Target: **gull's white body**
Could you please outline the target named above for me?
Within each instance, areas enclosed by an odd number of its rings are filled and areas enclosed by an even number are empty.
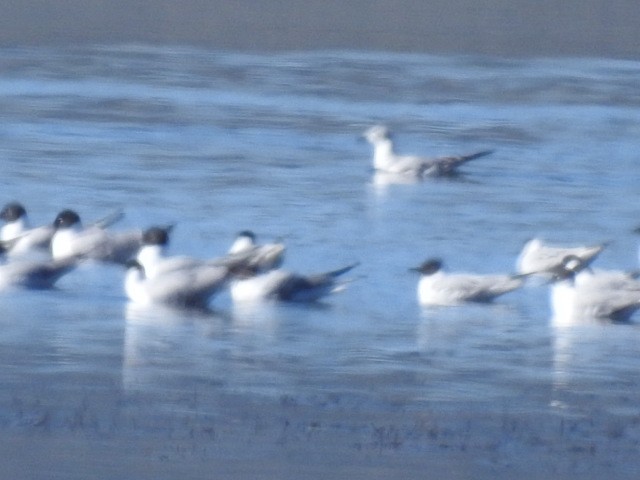
[[[44,289],[53,287],[56,282],[64,275],[73,270],[77,263],[72,259],[59,261],[51,260],[42,261],[27,259],[16,259],[0,265],[0,290],[15,287],[31,289]]]
[[[558,271],[560,276],[551,287],[550,294],[550,304],[552,312],[552,323],[557,326],[568,326],[598,320],[628,321],[631,317],[640,307],[640,282],[624,276],[619,272],[589,272],[577,256],[565,258]]]
[[[422,275],[418,283],[417,294],[419,303],[423,305],[454,305],[466,302],[489,302],[499,296],[520,288],[524,283],[524,278],[507,275],[480,275],[461,273],[451,274],[441,271],[428,275]]]
[[[152,279],[172,271],[183,269],[190,269],[205,265],[208,262],[191,257],[185,256],[168,256],[166,253],[166,247],[159,245],[143,245],[139,250],[137,256],[138,262],[144,267],[146,277]]]
[[[276,269],[242,278],[234,278],[231,282],[230,289],[233,302],[257,302],[269,300],[274,300],[298,302],[314,302],[332,293],[339,291],[345,287],[347,282],[339,280],[339,277],[356,266],[354,264],[338,270],[309,276],[303,276],[280,269]]]
[[[48,248],[55,229],[51,226],[31,227],[28,217],[25,214],[15,220],[7,221],[0,229],[0,241],[10,246],[7,252],[8,257],[26,256],[32,253],[41,253]]]
[[[100,227],[89,227],[85,229],[78,227],[71,227],[57,230],[54,234],[51,241],[51,252],[54,259],[62,259],[72,257],[118,263],[124,263],[135,255],[141,244],[142,232],[138,231],[117,233],[111,233]]]
[[[390,134],[387,128],[381,125],[376,125],[364,131],[364,137],[373,147],[373,167],[376,171],[416,178],[422,178],[432,176],[446,176],[455,175],[459,166],[471,160],[490,154],[492,151],[482,151],[467,155],[431,158],[411,155],[396,155]]]
[[[181,268],[163,272],[151,278],[146,277],[144,268],[129,267],[125,277],[125,291],[129,300],[142,305],[167,305],[181,307],[189,307],[206,308],[211,298],[226,286],[229,276],[229,269],[223,266],[203,265],[192,268]]]
[[[229,255],[238,256],[245,256],[248,262],[247,266],[255,269],[259,272],[265,272],[277,268],[282,264],[284,255],[286,249],[284,243],[271,243],[260,245],[256,243],[254,234],[249,231],[243,231],[238,234],[228,252]]]

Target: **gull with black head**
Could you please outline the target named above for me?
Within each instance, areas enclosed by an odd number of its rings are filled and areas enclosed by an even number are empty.
[[[614,275],[611,282],[611,275],[597,279],[581,279],[584,270],[588,268],[588,262],[575,255],[567,255],[554,271],[553,282],[550,292],[550,302],[552,313],[552,323],[557,326],[567,326],[596,320],[621,321],[625,322],[630,320],[632,316],[640,307],[640,283],[631,279],[624,280],[621,285],[619,275]]]
[[[255,270],[258,272],[265,272],[273,269],[278,268],[282,265],[286,248],[283,242],[261,244],[257,244],[255,232],[248,230],[243,230],[237,234],[235,239],[228,252],[229,255],[236,256],[240,255],[247,256],[247,267]]]
[[[127,296],[132,302],[142,305],[163,305],[175,307],[196,308],[207,308],[211,299],[226,287],[231,274],[231,268],[220,265],[201,264],[185,268],[178,268],[156,272],[154,277],[147,276],[145,268],[138,260],[130,260],[127,264],[124,286]]]
[[[62,259],[71,257],[123,264],[135,256],[142,243],[142,231],[138,230],[123,232],[110,232],[105,228],[112,221],[111,217],[105,221],[84,227],[77,212],[66,208],[56,216],[53,225],[55,230],[51,242],[51,252],[54,259]]]
[[[35,227],[31,226],[25,207],[20,202],[9,202],[0,211],[0,219],[5,222],[0,231],[0,242],[7,247],[7,256],[11,257],[24,256],[36,253],[41,254],[47,254],[50,246],[51,239],[54,233],[54,228],[50,225]]]
[[[417,297],[420,305],[456,305],[466,302],[490,302],[502,295],[518,289],[524,285],[526,276],[521,275],[499,274],[448,273],[443,270],[443,262],[435,257],[427,260],[417,267],[410,269],[420,274],[417,290]]]

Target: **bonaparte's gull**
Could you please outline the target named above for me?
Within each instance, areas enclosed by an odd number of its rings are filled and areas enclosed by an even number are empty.
[[[373,166],[375,170],[418,178],[456,175],[458,167],[469,161],[491,154],[492,150],[481,151],[466,155],[430,158],[406,155],[397,155],[394,150],[393,144],[389,130],[385,126],[377,125],[366,130],[363,135],[366,140],[373,145],[374,150],[373,159]]]
[[[256,269],[260,272],[266,271],[280,267],[283,261],[285,249],[284,243],[270,243],[260,245],[256,243],[256,235],[251,231],[245,230],[238,233],[233,243],[228,252],[231,255],[247,255],[248,267]]]
[[[136,259],[144,269],[146,278],[154,278],[162,273],[181,268],[187,268],[202,263],[191,257],[183,256],[168,256],[167,251],[169,240],[169,235],[172,229],[172,226],[163,227],[155,226],[146,229],[143,233],[141,246],[137,253]]]
[[[195,268],[206,265],[213,266],[221,266],[232,267],[239,264],[247,265],[251,257],[251,251],[245,253],[241,252],[210,259],[200,259],[183,255],[167,255],[168,244],[170,240],[169,235],[173,227],[171,226],[155,226],[149,228],[143,232],[142,239],[142,244],[137,254],[136,259],[144,269],[146,278],[154,278],[160,275],[174,270]]]
[[[9,246],[7,253],[8,256],[23,256],[35,252],[43,253],[48,252],[52,236],[54,232],[54,228],[50,225],[32,228],[30,224],[26,210],[23,205],[17,202],[10,202],[4,206],[0,212],[0,218],[5,222],[0,231],[0,242]]]
[[[234,302],[257,302],[269,300],[274,300],[296,302],[314,302],[329,294],[337,292],[345,288],[347,281],[339,278],[344,274],[356,267],[359,264],[355,263],[332,271],[306,276],[279,269],[271,270],[260,274],[256,268],[246,267],[235,273],[230,286],[231,295]]]
[[[171,256],[166,254],[169,242],[169,236],[172,227],[160,227],[156,226],[148,229],[143,232],[142,245],[137,254],[137,260],[144,267],[147,278],[152,278],[162,273],[182,268],[191,268],[202,265],[231,266],[241,264],[247,268],[262,272],[275,268],[281,264],[285,249],[284,245],[280,243],[257,245],[255,241],[255,235],[249,231],[240,232],[227,255],[215,258],[203,260],[187,256]]]
[[[4,264],[0,265],[0,289],[4,289],[14,287],[18,287],[32,289],[44,289],[53,287],[56,282],[64,275],[73,270],[77,264],[76,258],[69,258],[61,260],[43,260],[43,261],[19,258],[8,262]]]
[[[108,231],[101,225],[92,225],[84,228],[78,215],[75,211],[66,209],[59,213],[52,224],[55,230],[51,242],[51,251],[54,259],[73,257],[123,264],[135,256],[142,243],[142,230],[113,233]]]
[[[423,305],[454,305],[466,302],[489,302],[499,296],[519,288],[525,283],[525,277],[521,275],[495,274],[484,275],[465,273],[455,273],[449,274],[443,271],[441,259],[428,259],[418,267],[410,269],[421,274],[417,289],[418,302]]]
[[[635,284],[626,283],[624,288],[620,288],[615,284],[595,280],[587,281],[577,279],[581,271],[586,268],[586,263],[580,258],[574,255],[569,255],[563,259],[559,267],[554,270],[554,281],[550,293],[550,300],[553,324],[557,326],[565,326],[592,320],[603,320],[628,321],[635,311],[640,309],[640,283]]]
[[[226,286],[232,270],[224,266],[202,264],[188,268],[179,268],[158,273],[153,277],[146,277],[145,269],[138,260],[130,260],[127,264],[127,269],[124,286],[126,294],[131,301],[143,305],[152,305],[156,304],[180,307],[206,308],[211,298]]]
[[[606,247],[607,243],[589,246],[573,246],[569,247],[546,244],[540,238],[535,238],[528,241],[524,246],[517,260],[516,265],[517,272],[523,274],[532,274],[549,275],[559,268],[566,257],[572,255],[578,257],[582,261],[585,266],[591,263],[602,251]]]

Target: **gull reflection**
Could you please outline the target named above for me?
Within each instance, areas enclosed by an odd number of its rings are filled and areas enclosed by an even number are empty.
[[[234,302],[231,314],[232,321],[237,331],[242,333],[257,332],[270,336],[275,335],[279,322],[280,309],[276,302],[270,302]]]
[[[380,171],[376,171],[372,176],[370,184],[376,195],[382,197],[387,195],[392,187],[396,185],[412,185],[420,183],[420,179],[414,177]]]
[[[572,322],[567,321],[567,316],[553,316],[550,322],[550,330],[552,337],[552,397],[550,406],[554,408],[563,409],[575,404],[574,397],[582,392],[586,392],[594,388],[594,383],[603,364],[602,360],[608,356],[609,344],[605,340],[609,329],[614,327],[613,322],[590,318],[579,320],[574,317]]]
[[[185,372],[192,374],[206,368],[202,360],[209,359],[211,330],[215,328],[216,317],[212,312],[181,310],[158,306],[143,306],[130,302],[125,307],[125,328],[122,380],[124,391],[154,390],[180,380]],[[203,333],[201,327],[205,325]]]

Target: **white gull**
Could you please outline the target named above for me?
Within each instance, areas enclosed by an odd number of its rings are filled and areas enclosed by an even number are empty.
[[[550,296],[550,304],[552,312],[552,323],[557,326],[566,326],[596,320],[628,321],[631,317],[640,307],[640,282],[628,279],[621,283],[620,275],[604,275],[599,278],[588,278],[582,277],[582,271],[587,267],[587,263],[575,255],[569,255],[563,259],[560,266],[554,271],[554,282],[551,287]]]
[[[25,207],[21,204],[17,202],[10,202],[4,206],[0,212],[0,218],[5,222],[0,231],[0,242],[7,246],[7,257],[25,256],[34,253],[49,253],[51,239],[54,233],[54,228],[50,225],[35,227],[31,227]]]
[[[368,142],[373,145],[374,150],[373,157],[373,166],[376,171],[416,178],[450,176],[457,174],[458,167],[472,160],[491,154],[493,150],[485,150],[465,155],[430,158],[410,155],[399,155],[395,153],[391,135],[386,126],[376,125],[366,130],[363,135]]]
[[[53,259],[60,259],[72,257],[124,264],[136,254],[142,243],[142,230],[123,232],[109,232],[101,223],[83,227],[79,216],[75,211],[67,209],[60,212],[55,219],[53,225],[55,230],[51,242],[51,251]]]
[[[282,264],[286,247],[282,242],[275,243],[259,244],[256,243],[256,237],[255,233],[249,230],[243,230],[237,234],[235,239],[232,245],[228,251],[229,255],[247,255],[248,268],[254,268],[259,272],[265,272],[280,267]]]
[[[15,287],[31,289],[43,289],[52,288],[57,281],[64,275],[70,272],[76,267],[77,263],[76,259],[70,258],[59,260],[47,260],[41,261],[21,258],[10,261],[7,263],[0,265],[0,289],[5,289]]]
[[[156,273],[155,277],[148,277],[144,268],[138,260],[130,260],[127,264],[127,270],[124,283],[125,292],[130,300],[141,305],[166,305],[178,307],[206,308],[214,295],[218,293],[226,286],[231,274],[231,269],[225,266],[201,264],[187,268],[180,268]]]
[[[349,281],[338,278],[356,267],[358,262],[339,269],[312,275],[303,275],[280,269],[275,269],[261,273],[255,268],[245,267],[236,272],[230,286],[231,296],[234,302],[257,302],[271,300],[295,302],[315,302],[328,295],[343,290]]]
[[[499,296],[520,288],[525,283],[525,276],[520,275],[498,274],[447,273],[443,269],[442,261],[434,258],[427,260],[417,267],[410,269],[421,274],[417,289],[417,297],[420,304],[425,305],[455,305],[467,302],[490,302]]]

